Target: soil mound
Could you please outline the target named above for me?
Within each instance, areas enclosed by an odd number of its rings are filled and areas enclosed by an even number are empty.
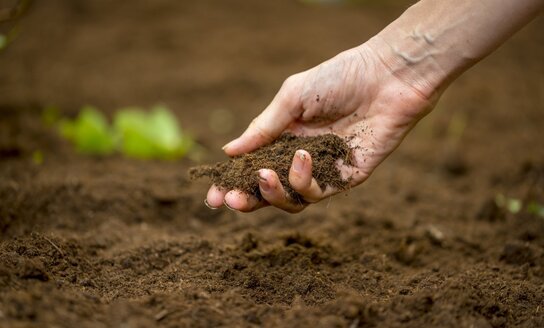
[[[290,134],[284,134],[275,141],[250,153],[234,157],[226,161],[217,163],[213,165],[206,165],[190,168],[189,173],[191,179],[196,179],[208,177],[214,185],[230,189],[237,189],[262,199],[258,184],[259,178],[257,171],[264,168],[274,170],[277,174],[286,191],[295,202],[302,201],[302,197],[290,187],[288,175],[295,152],[302,148],[311,154],[313,175],[322,190],[328,185],[341,190],[346,189],[349,181],[343,180],[336,164],[337,160],[342,159],[345,164],[352,164],[351,151],[345,140],[334,134],[327,134],[310,137],[301,137]]]

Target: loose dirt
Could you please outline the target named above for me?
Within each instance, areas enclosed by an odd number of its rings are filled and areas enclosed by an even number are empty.
[[[343,179],[338,166],[339,161],[346,165],[352,164],[351,152],[345,140],[334,134],[328,134],[312,137],[299,137],[288,134],[284,134],[271,144],[260,148],[253,152],[241,155],[224,162],[220,162],[212,166],[208,165],[191,168],[189,172],[191,178],[196,179],[207,177],[213,184],[230,190],[237,189],[254,196],[258,199],[262,199],[259,187],[259,181],[258,170],[264,168],[273,170],[277,173],[280,181],[293,202],[303,202],[302,196],[291,188],[289,182],[289,172],[296,151],[300,149],[305,150],[310,154],[312,161],[312,174],[323,191],[328,185],[341,191],[347,188],[349,181]]]
[[[92,158],[79,155],[41,119],[42,108],[56,104],[64,115],[73,115],[87,102],[104,109],[111,117],[114,108],[135,105],[147,107],[161,101],[174,110],[182,125],[207,151],[203,162],[212,163],[225,158],[219,147],[236,137],[267,104],[288,75],[306,69],[372,36],[408,6],[407,2],[384,8],[381,2],[349,6],[313,6],[290,0],[266,1],[229,0],[169,1],[53,1],[36,1],[20,27],[17,40],[0,55],[0,327],[9,327],[455,327],[544,327],[544,219],[524,206],[533,201],[544,205],[544,117],[543,113],[544,21],[540,18],[451,86],[434,112],[422,120],[405,141],[363,185],[292,215],[268,208],[250,214],[208,209],[203,202],[210,183],[188,181],[187,169],[198,164],[187,159],[175,162],[137,161],[118,157]],[[233,113],[231,132],[217,132],[207,119],[219,109]],[[519,199],[525,205],[515,214],[496,203],[497,195]]]

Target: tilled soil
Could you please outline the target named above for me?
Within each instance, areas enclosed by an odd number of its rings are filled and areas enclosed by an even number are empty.
[[[496,205],[497,195],[544,204],[544,100],[544,42],[542,18],[531,24],[500,50],[456,82],[434,110],[364,185],[293,215],[269,208],[247,215],[223,209],[211,211],[203,203],[208,184],[190,182],[186,170],[197,164],[187,159],[175,162],[137,161],[119,157],[91,158],[77,154],[41,119],[41,109],[54,103],[67,115],[73,115],[82,104],[90,103],[109,111],[119,106],[166,103],[208,152],[204,162],[225,160],[219,147],[238,134],[271,99],[285,77],[309,67],[369,37],[402,11],[402,5],[383,7],[379,3],[345,7],[311,6],[293,1],[141,1],[121,2],[60,1],[36,2],[21,24],[18,39],[0,57],[0,327],[200,327],[219,326],[256,327],[544,327],[544,218],[522,208],[517,214]],[[231,130],[218,132],[208,120],[218,109],[234,113]],[[43,153],[43,163],[37,159],[36,151]]]

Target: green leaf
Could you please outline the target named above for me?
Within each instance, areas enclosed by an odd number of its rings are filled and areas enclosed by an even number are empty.
[[[544,205],[538,203],[534,201],[533,201],[528,204],[527,205],[526,209],[528,213],[539,216],[543,218],[544,218]]]
[[[43,115],[44,122],[49,123],[58,121],[59,130],[63,136],[74,143],[78,151],[89,154],[98,155],[106,155],[116,151],[122,152],[125,156],[143,159],[174,159],[184,156],[194,145],[193,139],[189,135],[184,135],[179,127],[175,116],[165,106],[155,106],[148,112],[136,107],[122,109],[117,112],[114,118],[113,128],[109,125],[105,117],[93,107],[87,106],[82,108],[77,118],[73,120],[65,119],[58,120],[58,111],[54,108],[45,109]]]
[[[508,199],[506,208],[507,206],[508,211],[514,214],[519,213],[522,208],[522,201],[518,199]]]
[[[60,121],[59,126],[61,134],[66,138],[72,141],[75,145],[77,150],[83,153],[95,155],[104,155],[111,154],[115,149],[115,134],[110,128],[105,117],[98,111],[94,107],[86,106],[81,111],[75,120],[69,120],[65,119]]]
[[[523,206],[523,204],[521,200],[514,198],[509,198],[500,193],[496,195],[495,200],[496,205],[501,208],[504,208],[510,212],[510,213],[515,214],[519,213]]]
[[[157,158],[160,159],[173,159],[181,157],[186,154],[193,144],[192,139],[187,136],[183,136],[174,115],[166,108],[162,106],[155,106],[150,113],[145,112],[138,108],[126,108],[119,111],[116,115],[114,121],[114,128],[120,134],[122,142],[121,146],[121,150],[126,156],[145,159]]]

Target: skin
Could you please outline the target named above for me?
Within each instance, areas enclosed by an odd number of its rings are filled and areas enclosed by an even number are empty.
[[[354,166],[346,166],[339,160],[338,165],[344,179],[350,178],[352,188],[365,181],[379,164],[397,147],[417,122],[432,110],[442,93],[454,79],[494,50],[514,33],[538,15],[544,7],[544,0],[422,0],[410,8],[377,35],[360,46],[347,50],[311,69],[291,76],[284,83],[271,103],[249,126],[243,134],[222,148],[230,157],[249,152],[269,143],[285,132],[301,135],[315,135],[331,133],[350,138],[349,144],[354,152]],[[301,211],[309,204],[317,202],[339,192],[329,187],[323,192],[312,177],[312,159],[308,152],[301,149],[295,153],[288,180],[293,189],[303,196],[306,204],[295,204],[289,199],[275,172],[265,168],[259,169],[260,187],[264,200],[260,202],[254,197],[237,190],[225,190],[214,185],[209,190],[205,202],[211,209],[225,205],[230,209],[247,212],[271,205],[292,213]]]

